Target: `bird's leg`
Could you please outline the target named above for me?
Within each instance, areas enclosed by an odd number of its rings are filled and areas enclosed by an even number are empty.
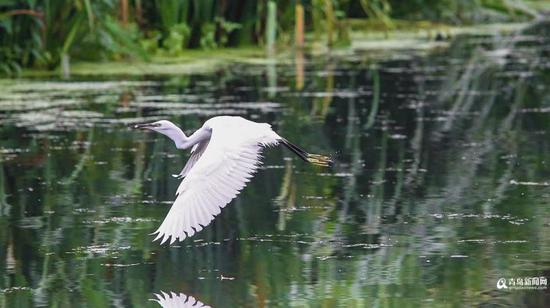
[[[311,154],[291,143],[287,139],[281,138],[282,143],[291,151],[300,157],[301,159],[314,165],[326,167],[328,166],[332,166],[333,162],[331,158],[327,156],[318,154]]]

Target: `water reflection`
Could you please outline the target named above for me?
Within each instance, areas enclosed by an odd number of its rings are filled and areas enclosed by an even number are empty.
[[[211,306],[208,306],[196,299],[192,296],[188,296],[182,293],[177,294],[173,292],[168,293],[163,292],[159,293],[155,293],[156,298],[151,300],[160,304],[164,308],[182,308],[203,307],[207,308]]]
[[[303,56],[302,63],[278,61],[273,74],[263,65],[240,64],[210,75],[176,76],[169,79],[148,78],[144,81],[78,80],[69,82],[1,81],[0,102],[0,260],[0,300],[7,306],[73,306],[86,301],[91,306],[143,306],[157,290],[182,290],[213,306],[256,306],[491,305],[544,305],[544,292],[526,291],[500,292],[495,286],[500,277],[548,276],[550,193],[548,189],[549,168],[548,29],[543,23],[504,37],[459,37],[449,49],[425,56],[406,51],[384,62],[373,62],[369,55],[323,58]],[[179,171],[186,157],[161,136],[139,134],[127,128],[127,124],[167,118],[186,128],[196,128],[212,115],[235,114],[272,123],[280,134],[314,152],[333,153],[339,164],[330,172],[305,165],[281,149],[268,150],[264,167],[246,189],[208,228],[179,246],[167,248],[151,242],[150,234],[167,212],[179,181],[168,176]]]

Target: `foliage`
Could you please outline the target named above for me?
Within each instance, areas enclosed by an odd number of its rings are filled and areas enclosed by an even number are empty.
[[[30,65],[35,61],[39,62],[44,61],[46,57],[41,51],[42,41],[43,43],[44,25],[43,14],[28,8],[26,9],[16,9],[13,3],[7,2],[0,5],[0,71],[4,73],[16,72],[20,71],[21,67]]]
[[[207,49],[265,43],[266,23],[268,12],[267,3],[263,1],[165,0],[148,1],[110,0],[23,0],[19,1],[4,1],[0,3],[0,73],[17,73],[24,67],[57,67],[63,54],[82,60],[121,59],[136,57],[147,59],[149,55],[161,55],[178,56],[189,47]],[[310,0],[301,2],[305,10],[306,30],[313,30],[317,39],[326,36],[328,45],[349,40],[349,28],[348,18],[365,18],[380,21],[387,28],[392,28],[394,19],[430,20],[457,23],[479,22],[493,20],[528,18],[537,14],[521,1],[493,0],[414,0],[408,1],[386,0]],[[276,13],[278,41],[284,44],[291,44],[294,30],[296,1],[277,1]]]

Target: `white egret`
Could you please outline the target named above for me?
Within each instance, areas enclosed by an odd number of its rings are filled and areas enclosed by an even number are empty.
[[[135,125],[135,128],[145,129],[155,131],[172,139],[178,149],[187,149],[192,147],[191,156],[181,172],[174,176],[183,179],[177,190],[176,199],[161,225],[153,234],[158,234],[153,241],[160,239],[162,244],[171,238],[170,245],[177,240],[182,241],[200,231],[212,221],[230,201],[236,197],[257,170],[260,163],[262,148],[282,144],[305,161],[320,166],[329,166],[332,162],[330,158],[324,155],[310,154],[291,143],[274,132],[269,124],[253,122],[237,116],[219,116],[210,119],[204,123],[202,127],[187,137],[182,130],[170,121],[163,120],[150,123]]]

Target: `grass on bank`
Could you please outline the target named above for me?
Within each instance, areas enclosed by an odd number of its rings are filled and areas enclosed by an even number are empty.
[[[358,50],[372,54],[373,58],[379,58],[389,55],[385,53],[376,53],[381,50],[390,51],[407,49],[427,51],[447,46],[448,42],[455,36],[464,34],[489,35],[513,32],[525,27],[528,23],[499,23],[469,26],[453,26],[439,23],[400,21],[394,21],[394,28],[390,30],[375,21],[359,20],[350,20],[351,26],[350,41],[343,44],[339,44],[332,48],[328,48],[325,43],[326,37],[319,37],[315,38],[313,33],[308,34],[304,51],[313,55],[353,53]],[[121,59],[117,61],[93,62],[78,61],[71,63],[70,72],[72,76],[123,75],[133,76],[146,75],[180,75],[211,72],[231,63],[253,63],[260,64],[291,59],[295,51],[292,46],[279,46],[275,55],[269,56],[264,48],[252,46],[235,48],[222,48],[207,50],[188,49],[177,56],[151,56],[148,62],[138,58]],[[60,76],[60,69],[52,70],[24,69],[22,77]]]

